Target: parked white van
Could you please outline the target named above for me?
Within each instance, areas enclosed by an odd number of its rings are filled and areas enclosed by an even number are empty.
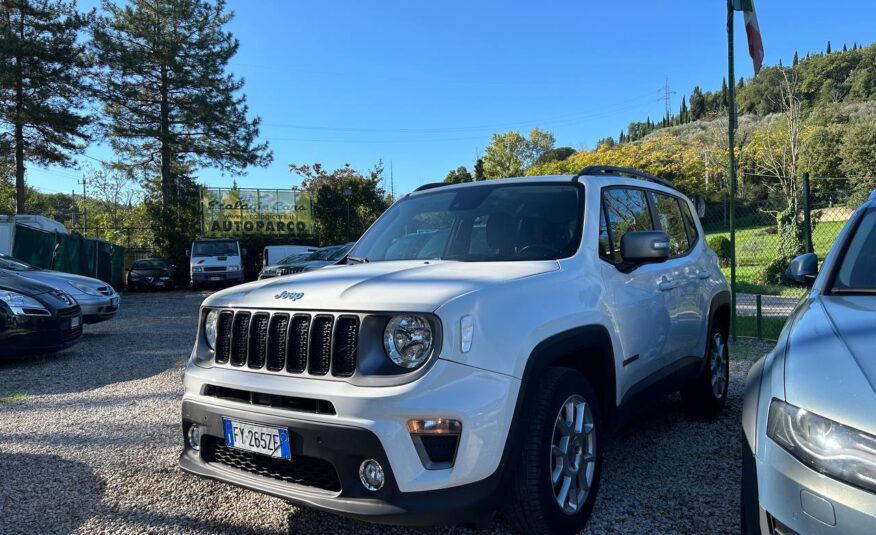
[[[190,266],[191,286],[193,290],[198,290],[207,285],[218,285],[227,283],[238,284],[244,282],[244,273],[242,263],[242,251],[238,240],[230,239],[207,239],[194,241],[191,248],[188,252],[190,257]]]

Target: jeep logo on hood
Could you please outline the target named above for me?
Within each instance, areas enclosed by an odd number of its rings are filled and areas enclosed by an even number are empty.
[[[274,294],[274,299],[278,299],[278,300],[282,299],[286,300],[297,301],[303,297],[303,292],[290,292],[285,290],[275,295]]]

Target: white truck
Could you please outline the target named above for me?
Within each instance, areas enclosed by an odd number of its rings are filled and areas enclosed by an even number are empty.
[[[204,287],[244,283],[244,273],[242,261],[245,250],[241,249],[239,241],[234,239],[205,239],[194,241],[188,253],[190,261],[191,290],[199,290]]]
[[[50,232],[57,232],[61,234],[68,234],[67,230],[62,223],[43,216],[35,215],[24,214],[15,216],[5,215],[0,215],[0,253],[11,255],[15,241],[16,225],[22,225]]]

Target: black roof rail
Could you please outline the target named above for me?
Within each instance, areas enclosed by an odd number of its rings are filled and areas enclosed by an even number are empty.
[[[423,191],[442,187],[450,184],[443,182],[437,182],[433,183],[427,183],[420,186],[413,191],[415,192]]]
[[[675,188],[671,180],[655,176],[645,172],[636,169],[605,165],[592,165],[584,168],[574,175],[572,181],[577,182],[580,177],[586,175],[598,175],[602,174],[615,175],[624,175],[654,182],[671,188]]]

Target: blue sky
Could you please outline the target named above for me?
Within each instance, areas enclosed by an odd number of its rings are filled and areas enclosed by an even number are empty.
[[[630,121],[663,116],[662,88],[666,80],[677,93],[671,97],[674,110],[695,84],[711,90],[719,87],[727,68],[724,0],[523,2],[502,0],[421,2],[412,0],[372,1],[228,0],[228,5],[236,14],[229,27],[241,43],[229,69],[243,78],[251,114],[262,117],[261,138],[269,140],[275,162],[267,168],[254,168],[236,179],[241,187],[290,188],[301,180],[288,171],[288,164],[320,162],[333,169],[347,163],[365,172],[381,157],[386,165],[387,189],[391,161],[396,193],[403,194],[423,183],[442,180],[449,170],[465,164],[469,169],[494,132],[543,128],[555,133],[558,146],[591,147],[603,136],[616,136]],[[835,50],[853,42],[868,44],[875,40],[876,2],[857,0],[813,1],[758,1],[757,5],[767,64],[790,63],[794,52],[822,51],[830,39]],[[80,170],[31,167],[27,175],[30,184],[48,192],[79,190]],[[736,77],[752,75],[741,14],[737,13]],[[211,186],[229,186],[233,178],[214,169],[201,169],[198,181]],[[113,158],[110,149],[95,144],[85,154],[103,160]],[[94,0],[79,0],[80,8],[96,5]],[[87,158],[79,158],[84,167],[97,163]]]

